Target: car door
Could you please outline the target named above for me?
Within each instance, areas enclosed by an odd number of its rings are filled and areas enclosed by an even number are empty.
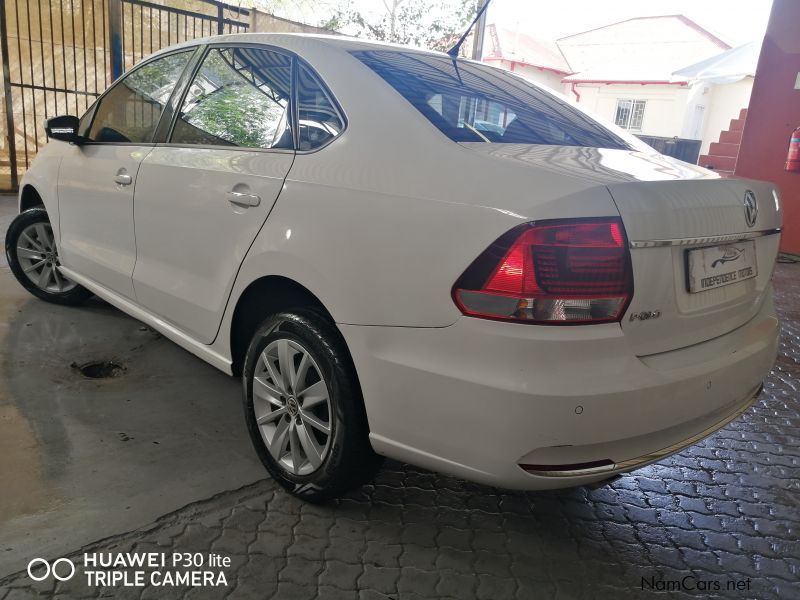
[[[137,243],[137,259],[132,279],[139,304],[204,344],[213,342],[238,268],[277,199],[294,158],[291,108],[292,56],[264,46],[234,46],[218,44],[208,48],[176,111],[167,143],[154,148],[141,165],[135,196],[134,219]]]
[[[64,266],[119,294],[133,299],[132,275],[136,253],[133,216],[133,199],[136,180],[141,162],[152,148],[152,140],[164,107],[195,50],[191,49],[169,54],[141,64],[115,83],[82,118],[80,132],[86,139],[85,143],[69,146],[60,165],[58,186],[61,257]]]

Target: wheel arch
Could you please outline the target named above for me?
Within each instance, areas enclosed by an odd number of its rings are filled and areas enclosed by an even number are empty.
[[[335,326],[335,322],[331,314],[321,300],[307,288],[293,279],[277,275],[271,275],[258,278],[250,283],[238,298],[231,319],[230,333],[231,369],[235,376],[241,375],[244,358],[252,335],[256,328],[268,315],[285,310],[294,309],[312,310]]]
[[[25,184],[20,191],[19,204],[19,212],[23,212],[31,208],[38,207],[45,207],[43,199],[38,190],[31,184]]]

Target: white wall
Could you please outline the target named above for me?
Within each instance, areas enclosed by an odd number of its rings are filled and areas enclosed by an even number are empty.
[[[514,69],[515,73],[529,80],[536,82],[560,93],[565,93],[566,87],[562,80],[566,75],[526,65],[521,65],[515,62]]]
[[[582,107],[613,123],[618,99],[647,100],[641,131],[631,131],[635,134],[703,140],[699,154],[707,154],[710,143],[718,141],[720,132],[728,128],[730,120],[738,117],[741,109],[748,106],[754,78],[749,77],[733,84],[716,84],[698,83],[691,86],[671,84],[576,84],[576,90],[581,96],[578,102]],[[515,63],[513,71],[519,75],[567,96],[569,100],[576,101],[570,85],[562,83],[563,76],[549,71]],[[487,63],[511,71],[511,62],[498,60]],[[702,115],[698,114],[697,106],[702,107]]]
[[[512,71],[516,74],[529,80],[537,83],[562,94],[566,92],[567,88],[562,82],[564,75],[547,70],[514,62],[512,70],[512,62],[505,60],[493,60],[485,62],[490,65]]]
[[[576,88],[581,97],[578,103],[588,110],[613,123],[618,99],[645,100],[646,104],[641,131],[631,131],[635,134],[669,137],[680,136],[683,128],[689,90],[688,86],[661,84],[578,84]]]
[[[731,120],[738,118],[741,110],[748,107],[753,84],[753,77],[748,77],[738,82],[729,84],[707,85],[708,91],[705,95],[706,101],[705,113],[706,117],[702,135],[701,154],[708,154],[710,143],[718,141],[720,132],[728,129]]]

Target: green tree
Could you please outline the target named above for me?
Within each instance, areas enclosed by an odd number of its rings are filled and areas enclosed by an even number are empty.
[[[356,9],[350,0],[336,9],[331,17],[319,26],[362,37],[393,43],[413,45],[439,50],[447,50],[454,42],[475,16],[477,8],[477,0],[441,0],[433,6],[427,0],[382,0],[383,10],[376,15],[370,15]],[[469,46],[465,44],[462,48],[462,54]]]

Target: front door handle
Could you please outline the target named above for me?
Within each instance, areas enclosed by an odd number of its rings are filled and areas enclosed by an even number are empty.
[[[114,182],[120,185],[125,186],[132,184],[132,176],[128,174],[121,169],[114,177]]]
[[[227,201],[238,206],[251,207],[259,206],[261,199],[258,195],[245,193],[234,191],[229,191],[226,195]]]

